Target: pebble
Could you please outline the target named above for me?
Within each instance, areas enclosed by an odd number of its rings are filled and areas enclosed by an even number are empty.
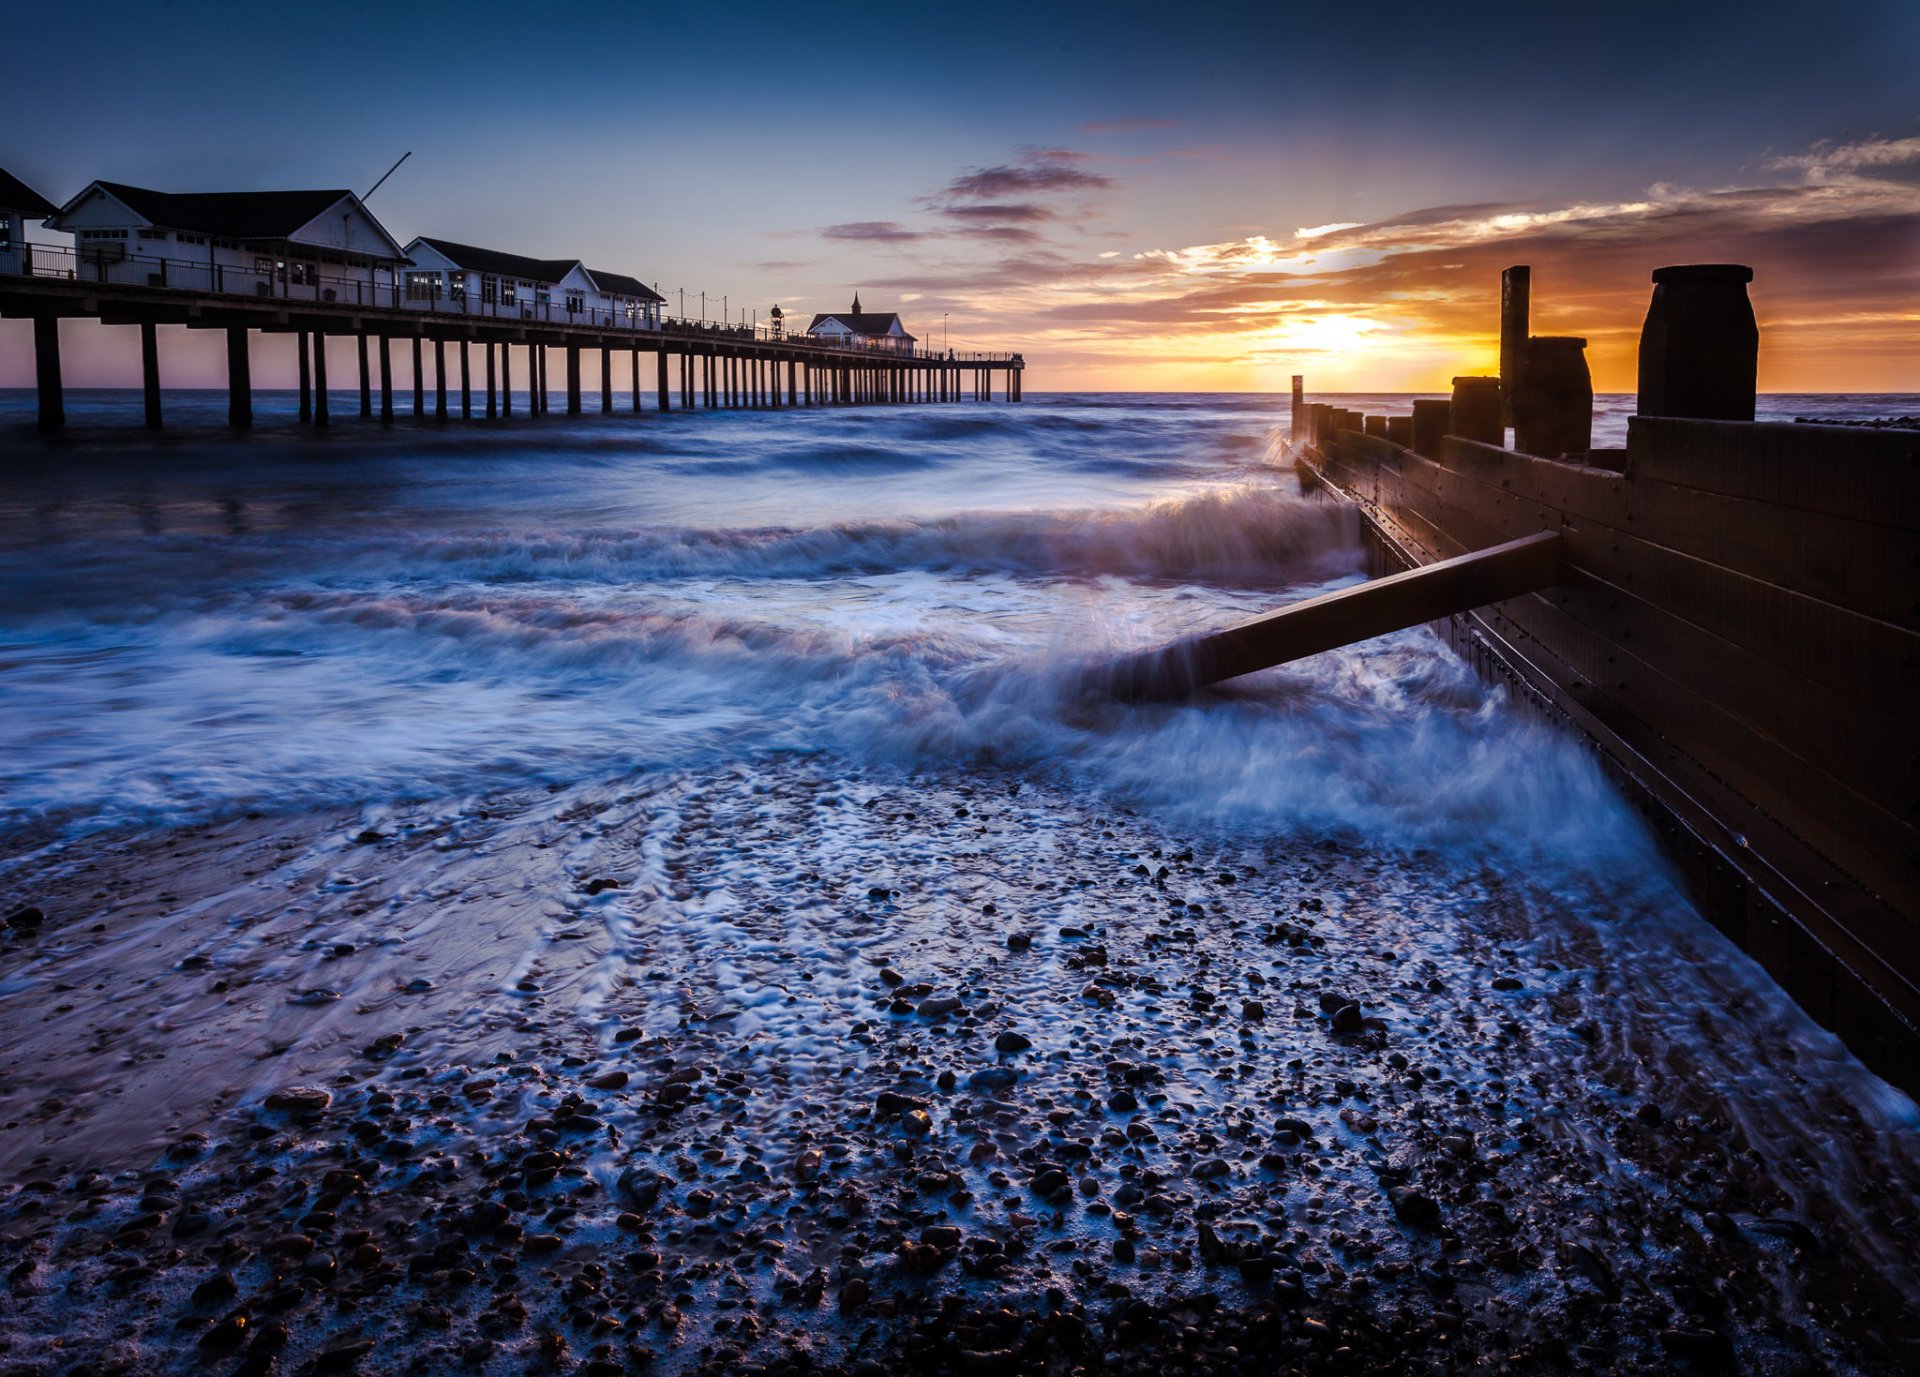
[[[1030,1049],[1032,1045],[1030,1039],[1015,1031],[1008,1030],[999,1034],[995,1041],[995,1051],[1004,1054],[1016,1053]]]

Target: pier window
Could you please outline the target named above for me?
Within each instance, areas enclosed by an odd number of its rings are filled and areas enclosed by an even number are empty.
[[[482,303],[490,305],[495,304],[499,299],[498,280],[493,276],[485,274],[482,278]]]
[[[311,262],[293,261],[290,267],[291,281],[293,285],[310,286],[317,285],[318,277],[317,265]]]
[[[448,274],[448,286],[449,294],[454,301],[465,302],[467,293],[465,273],[456,271]]]
[[[544,315],[550,306],[551,298],[550,289],[543,287],[536,290],[534,298],[534,305]]]
[[[410,301],[430,301],[437,297],[438,274],[429,272],[410,272],[406,274],[405,289],[405,298]]]
[[[519,284],[509,279],[502,279],[500,290],[500,299],[502,304],[511,306],[517,304],[519,298],[518,287],[528,284]]]
[[[184,232],[176,232],[174,236],[175,242],[182,244],[195,245],[204,245],[207,241],[205,235],[192,234]]]
[[[85,229],[80,232],[80,239],[97,241],[114,240],[125,241],[129,233],[124,229]]]
[[[137,238],[143,241],[164,241],[168,238],[166,230],[146,228],[137,230]]]

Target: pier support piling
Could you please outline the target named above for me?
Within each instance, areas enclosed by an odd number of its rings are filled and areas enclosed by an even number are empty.
[[[394,413],[390,337],[383,333],[378,338],[380,397],[380,417],[383,423],[391,423]]]
[[[601,351],[601,414],[608,414],[612,412],[611,347],[603,344]]]
[[[357,335],[358,371],[360,398],[360,416],[364,419],[372,417],[370,370],[367,335],[363,330]]]
[[[423,415],[425,410],[424,395],[423,341],[417,333],[411,340],[412,408],[412,415],[417,419]]]
[[[500,362],[501,404],[500,413],[503,418],[512,415],[511,352],[510,344],[504,340],[499,343]]]
[[[446,420],[448,416],[447,389],[447,376],[445,342],[444,338],[436,338],[434,342],[435,376],[435,415],[437,420]]]
[[[229,402],[229,424],[234,427],[247,428],[253,424],[248,330],[245,326],[231,325],[227,327],[228,380]]]
[[[298,407],[298,418],[301,423],[309,423],[312,418],[312,402],[309,357],[309,333],[303,330],[296,332],[297,353]]]
[[[318,428],[327,428],[330,423],[330,411],[324,331],[316,328],[312,333],[314,388],[314,425]]]
[[[567,392],[566,409],[568,415],[578,415],[581,410],[581,388],[580,351],[578,345],[568,344],[565,349],[566,388]]]
[[[160,429],[162,424],[162,408],[157,343],[157,326],[151,321],[141,323],[142,372],[145,424],[148,429]]]
[[[39,430],[44,433],[56,432],[65,425],[64,398],[57,316],[37,314],[34,318],[34,333]]]

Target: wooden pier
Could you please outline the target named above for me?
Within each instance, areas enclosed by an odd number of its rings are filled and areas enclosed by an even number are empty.
[[[612,412],[616,371],[627,374],[632,410],[642,410],[642,383],[651,381],[658,410],[922,404],[1022,399],[1024,360],[1020,353],[960,353],[840,344],[753,328],[666,319],[657,329],[554,307],[514,314],[443,300],[409,302],[397,287],[370,290],[362,301],[311,299],[254,290],[219,291],[88,279],[87,265],[71,252],[35,246],[17,272],[0,272],[0,316],[33,321],[40,428],[55,432],[65,423],[59,328],[62,319],[87,319],[140,330],[145,425],[158,428],[163,420],[159,324],[226,331],[229,423],[246,428],[253,420],[250,337],[254,331],[297,336],[300,421],[326,428],[332,419],[325,340],[346,337],[356,341],[359,416],[389,420],[396,416],[392,352],[397,345],[411,355],[411,415],[440,419],[544,414],[549,409],[548,354],[561,351],[567,414],[583,412],[581,354],[599,352],[599,411]],[[483,363],[475,369],[471,350],[478,345]]]
[[[1657,295],[1642,346],[1641,403],[1624,449],[1535,454],[1504,446],[1500,403],[1511,400],[1517,436],[1567,433],[1514,379],[1458,379],[1453,402],[1417,402],[1412,417],[1370,417],[1296,396],[1294,440],[1305,477],[1361,512],[1376,573],[1426,568],[1552,533],[1559,566],[1537,586],[1432,623],[1467,659],[1584,738],[1660,837],[1707,917],[1761,962],[1790,995],[1886,1079],[1920,1093],[1920,632],[1920,433],[1909,430],[1753,422],[1752,314],[1701,333],[1691,310],[1664,310]],[[1260,637],[1254,661],[1288,649],[1285,618],[1235,631]],[[1669,278],[1725,286],[1730,270],[1718,277]],[[1524,336],[1504,352],[1524,359]],[[1431,615],[1412,604],[1406,624]]]

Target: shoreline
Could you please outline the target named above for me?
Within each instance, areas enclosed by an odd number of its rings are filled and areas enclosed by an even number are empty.
[[[211,1355],[250,1371],[558,1368],[609,1371],[1255,1371],[1317,1355],[1326,1371],[1403,1371],[1408,1360],[1526,1370],[1884,1370],[1918,1351],[1902,1223],[1920,1196],[1912,1148],[1860,1073],[1698,920],[1642,896],[1301,836],[1264,839],[1176,829],[1015,773],[849,771],[796,759],[411,805],[70,840],[33,872],[6,871],[8,910],[31,893],[47,915],[37,934],[0,940],[0,1030],[13,1054],[1,1083],[0,1262],[15,1301],[0,1350],[7,1371],[185,1370]],[[61,1083],[83,1089],[44,1119],[30,1118]],[[164,1089],[171,1116],[118,1108]],[[84,1332],[70,1335],[79,1294],[95,1298]]]

